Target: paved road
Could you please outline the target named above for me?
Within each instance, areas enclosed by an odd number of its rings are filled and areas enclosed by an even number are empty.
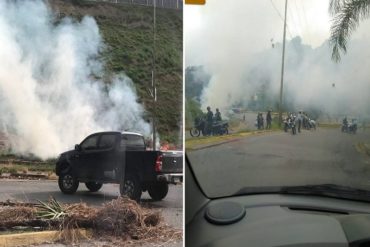
[[[252,136],[236,141],[200,150],[189,152],[188,155],[193,168],[203,188],[210,196],[231,195],[243,187],[280,186],[285,185],[289,186],[311,184],[333,183],[370,189],[370,161],[369,157],[357,151],[355,145],[360,142],[370,143],[370,133],[361,131],[355,135],[342,133],[337,129],[319,129],[315,131],[304,131],[298,135],[294,136],[290,133],[278,132],[260,136]]]
[[[72,195],[65,195],[60,192],[56,181],[44,180],[35,181],[33,180],[0,180],[0,201],[13,200],[28,202],[36,202],[36,200],[47,200],[51,196],[64,203],[73,203],[84,202],[90,205],[98,206],[107,201],[117,198],[119,195],[119,189],[118,185],[112,184],[105,184],[99,192],[94,193],[88,192],[84,184],[80,184],[78,191]],[[167,223],[179,229],[182,229],[182,217],[183,213],[182,206],[182,198],[183,192],[182,185],[170,185],[168,196],[161,201],[156,202],[152,201],[147,193],[143,193],[141,203],[145,206],[160,209]]]

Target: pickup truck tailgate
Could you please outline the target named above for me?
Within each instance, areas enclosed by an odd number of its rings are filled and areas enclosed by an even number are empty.
[[[183,169],[183,153],[180,151],[168,151],[162,153],[162,168],[161,172],[164,173],[182,173]]]

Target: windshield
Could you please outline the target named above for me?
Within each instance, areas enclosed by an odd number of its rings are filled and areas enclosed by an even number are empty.
[[[234,1],[208,1],[202,6],[185,6],[185,67],[186,126],[185,143],[187,156],[198,182],[207,196],[213,198],[256,192],[260,193],[279,190],[286,187],[329,184],[354,189],[370,190],[370,99],[367,95],[370,91],[369,71],[370,61],[368,46],[370,39],[368,32],[370,25],[368,21],[360,22],[357,28],[343,37],[341,32],[342,14],[345,10],[339,1],[320,0],[306,1],[290,0],[286,6],[284,1],[256,1],[236,0]],[[338,3],[337,8],[333,8],[333,3]]]

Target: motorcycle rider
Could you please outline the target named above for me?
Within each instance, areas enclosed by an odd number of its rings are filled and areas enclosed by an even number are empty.
[[[216,108],[215,119],[215,121],[222,121],[221,114],[218,108]]]
[[[348,125],[348,121],[346,116],[345,119],[344,117],[342,124],[343,122],[343,125],[347,127]]]
[[[347,117],[344,117],[343,122],[343,126],[346,130],[348,127],[348,122]]]
[[[268,110],[266,117],[266,129],[271,129],[271,124],[272,120],[271,111],[273,110],[269,109],[271,110]]]
[[[210,135],[212,131],[213,119],[213,115],[214,115],[212,111],[211,110],[210,106],[207,107],[206,120],[206,134],[209,135]]]

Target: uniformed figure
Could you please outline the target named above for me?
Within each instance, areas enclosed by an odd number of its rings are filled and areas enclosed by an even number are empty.
[[[264,121],[263,116],[261,112],[259,112],[257,116],[257,125],[258,129],[263,129],[264,127]]]
[[[343,122],[342,122],[344,126],[347,126],[348,125],[348,121],[346,116],[343,120]]]
[[[266,129],[271,129],[272,116],[271,115],[271,110],[268,110],[266,117]]]
[[[302,117],[302,111],[299,111],[298,116],[297,114],[298,127],[298,131],[300,134],[301,130],[302,120],[303,115]]]
[[[212,130],[213,118],[213,114],[214,116],[213,112],[212,112],[210,107],[208,105],[207,109],[206,118],[206,128],[207,132],[206,130],[207,135],[211,135]]]
[[[218,108],[216,108],[215,119],[215,121],[222,121],[221,114]]]

